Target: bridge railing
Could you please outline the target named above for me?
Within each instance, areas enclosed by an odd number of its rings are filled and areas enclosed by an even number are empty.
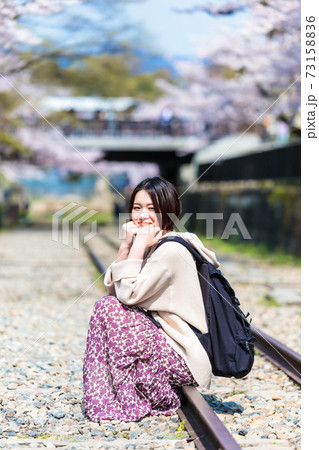
[[[164,123],[159,121],[143,120],[145,121],[129,120],[95,120],[85,121],[84,126],[75,126],[70,124],[66,124],[62,126],[63,131],[66,136],[112,136],[116,137],[127,136],[174,136],[191,136],[196,134],[202,130],[200,124],[195,122],[182,121],[177,119],[173,119],[168,123]]]

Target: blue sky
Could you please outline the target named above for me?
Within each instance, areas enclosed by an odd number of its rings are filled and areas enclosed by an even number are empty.
[[[180,14],[173,11],[173,8],[188,8],[197,4],[201,4],[205,1],[187,0],[146,0],[139,4],[131,4],[126,6],[125,10],[127,14],[133,21],[143,23],[145,29],[149,31],[154,37],[154,44],[168,56],[192,56],[195,54],[196,46],[192,38],[198,36],[204,36],[212,33],[214,25],[215,19],[203,13],[198,12],[193,14]]]
[[[127,20],[133,24],[139,24],[148,33],[150,46],[169,57],[191,57],[195,55],[196,45],[194,38],[213,34],[216,27],[217,22],[232,20],[234,18],[224,17],[215,18],[204,13],[198,12],[191,14],[173,12],[173,8],[186,8],[205,3],[205,0],[143,0],[122,5],[123,14],[118,16],[117,22]],[[99,32],[102,28],[107,29],[111,22],[105,19],[108,13],[104,6],[103,14],[86,3],[67,8],[63,14],[58,14],[47,16],[35,16],[27,18],[28,26],[44,38],[52,39],[69,44],[78,42],[84,38],[97,37]],[[80,27],[76,28],[76,24],[68,22],[69,15],[67,11],[71,10],[81,12],[82,18],[90,18],[96,25],[95,29],[90,24],[89,20]]]

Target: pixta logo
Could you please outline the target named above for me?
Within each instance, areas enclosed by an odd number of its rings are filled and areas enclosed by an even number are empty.
[[[248,240],[252,238],[239,213],[231,213],[223,229],[221,239],[228,240],[231,235],[241,235],[243,239]],[[206,227],[205,237],[209,239],[214,238],[214,226],[216,220],[225,220],[224,213],[195,213],[195,216],[196,220],[204,220],[206,224],[205,229]],[[187,227],[187,223],[194,214],[194,213],[185,213],[178,218],[174,213],[168,213],[167,214],[174,226],[175,231],[184,233],[188,232]],[[127,222],[131,221],[131,214],[127,213],[119,213],[119,238],[124,240],[123,231],[123,225]],[[162,215],[159,213],[156,214],[160,228],[162,223]],[[145,227],[145,234],[149,233],[149,228]],[[187,239],[191,240],[193,236],[189,235]]]
[[[71,202],[52,215],[52,240],[59,242],[61,237],[62,244],[70,246],[75,249],[79,249],[81,237],[80,232],[80,227],[84,225],[90,219],[96,215],[98,211],[94,210],[89,210],[84,214],[82,213],[88,209],[84,206],[79,206],[76,202]],[[97,234],[97,222],[95,220],[90,223],[90,231],[83,236],[83,242],[86,243]]]

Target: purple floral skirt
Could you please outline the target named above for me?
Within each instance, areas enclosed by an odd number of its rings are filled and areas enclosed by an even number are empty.
[[[183,385],[195,385],[196,383],[184,360],[168,343],[162,330],[157,328],[138,308],[125,306],[116,297],[108,296],[100,299],[95,303],[89,326],[83,371],[84,385],[84,403],[87,413],[91,420],[96,422],[103,419],[118,419],[124,421],[133,421],[138,420],[148,414],[153,415],[162,414],[169,415],[175,412],[180,405],[179,387]]]

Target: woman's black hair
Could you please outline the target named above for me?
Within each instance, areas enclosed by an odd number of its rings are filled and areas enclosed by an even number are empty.
[[[155,211],[159,216],[159,223],[161,224],[161,228],[166,231],[172,231],[174,227],[174,217],[179,218],[181,214],[182,210],[181,202],[176,188],[172,183],[160,176],[157,177],[147,178],[138,184],[132,192],[129,202],[129,213],[132,213],[134,201],[136,195],[139,191],[144,190],[148,193],[152,200]]]

